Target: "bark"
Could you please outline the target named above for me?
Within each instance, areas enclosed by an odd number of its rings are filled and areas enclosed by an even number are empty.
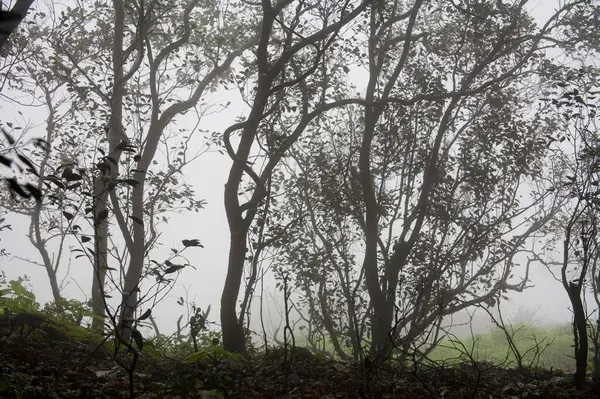
[[[6,44],[11,33],[14,32],[25,17],[30,8],[33,3],[33,0],[17,0],[10,11],[1,11],[0,20],[0,52]]]
[[[35,238],[31,240],[36,249],[39,251],[48,277],[57,311],[62,313],[63,309],[62,300],[56,272],[54,265],[46,247],[46,241],[41,237],[40,218],[42,203],[38,202],[35,206],[31,219],[31,224]]]
[[[123,97],[125,93],[125,83],[123,71],[123,45],[125,18],[125,10],[121,0],[113,0],[114,13],[114,38],[112,50],[113,88],[110,103],[111,112],[107,134],[109,146],[108,155],[115,161],[106,163],[110,166],[110,172],[106,174],[101,172],[96,177],[94,183],[94,195],[95,201],[94,208],[95,244],[94,273],[92,289],[92,311],[101,317],[94,318],[92,325],[93,329],[100,332],[104,331],[104,319],[106,315],[106,310],[104,294],[108,261],[108,218],[100,219],[100,215],[108,211],[108,201],[109,193],[107,189],[108,182],[117,178],[119,173],[118,167],[121,152],[116,149],[124,137],[122,126],[123,108]]]
[[[107,209],[107,195],[105,192],[105,185],[101,176],[96,176],[94,182],[94,227],[95,253],[93,267],[92,294],[91,302],[94,315],[92,322],[92,329],[100,333],[104,332],[104,320],[106,316],[106,310],[104,304],[104,290],[106,277],[107,263],[108,219],[96,222],[100,220],[99,216],[102,211]]]
[[[597,316],[596,323],[593,340],[594,349],[593,368],[593,378],[596,383],[600,383],[600,307],[597,311]]]
[[[587,370],[588,349],[589,349],[587,333],[587,323],[584,306],[581,296],[581,290],[580,285],[572,282],[569,285],[568,295],[573,308],[574,318],[573,326],[574,342],[574,349],[576,368],[574,375],[574,382],[576,387],[580,388],[585,385]]]
[[[583,282],[587,274],[587,270],[589,265],[588,248],[586,240],[582,232],[583,258],[583,262],[580,270],[578,274],[579,279],[575,281],[568,281],[567,272],[569,261],[572,230],[574,225],[583,213],[579,208],[582,204],[579,200],[572,214],[569,222],[565,230],[565,239],[563,242],[563,263],[561,269],[561,276],[563,287],[567,293],[572,306],[574,315],[573,324],[574,352],[576,367],[574,374],[574,385],[579,388],[585,384],[587,372],[588,347],[587,326],[587,321],[584,303],[581,297]]]
[[[237,298],[241,284],[242,273],[245,260],[247,229],[240,229],[238,233],[231,232],[229,258],[228,271],[221,299],[221,325],[223,333],[223,344],[225,349],[232,352],[241,353],[245,352],[245,337],[243,325],[238,319],[236,309]]]

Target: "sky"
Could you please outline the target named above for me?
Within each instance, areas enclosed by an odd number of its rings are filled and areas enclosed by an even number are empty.
[[[172,214],[169,223],[162,236],[165,257],[170,248],[180,247],[181,239],[198,238],[205,248],[191,248],[187,253],[187,257],[195,269],[187,268],[182,271],[175,288],[152,312],[163,334],[174,332],[176,320],[185,310],[176,304],[177,297],[187,297],[203,309],[211,305],[210,321],[219,322],[219,303],[226,272],[229,235],[223,203],[223,190],[231,162],[229,158],[216,152],[207,152],[185,170],[189,182],[194,186],[197,196],[207,202],[206,207],[198,212],[189,212],[182,215]],[[510,295],[510,303],[505,304],[505,312],[517,318],[526,315],[537,323],[558,323],[570,321],[570,315],[568,298],[562,287],[541,264],[533,264],[530,276],[534,286],[522,293]],[[0,267],[10,280],[25,275],[30,277],[30,284],[42,304],[52,298],[47,277],[43,269],[16,258],[2,259]],[[204,116],[200,128],[221,132],[247,109],[237,96],[222,90],[214,94],[212,101],[232,102],[228,109],[222,113]],[[18,257],[36,257],[35,253],[24,236],[26,232],[26,221],[11,216],[13,230],[0,233],[1,246]],[[82,291],[89,295],[91,283],[91,266],[82,262],[73,264],[63,295],[69,298],[84,299]],[[266,312],[272,316],[272,320],[267,322],[267,326],[278,324],[278,310],[282,305],[282,295],[274,289],[274,278],[270,274],[265,279],[266,292],[273,293],[264,300],[269,302]],[[553,11],[555,2],[548,0],[538,0],[531,3],[536,17],[543,21]],[[0,99],[0,121],[10,120],[17,110],[12,105]],[[42,136],[44,115],[28,114],[31,123],[36,126],[30,133],[34,136]],[[179,126],[192,126],[195,122],[192,115],[179,119]],[[365,81],[359,70],[352,70],[349,76],[356,82]],[[259,331],[258,312],[254,311],[252,329]],[[480,315],[478,322],[483,328],[490,325]],[[255,309],[259,301],[254,301]]]

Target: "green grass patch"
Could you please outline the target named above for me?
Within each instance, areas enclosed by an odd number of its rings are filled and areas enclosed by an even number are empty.
[[[537,327],[521,324],[509,329],[513,338],[515,346],[521,355],[523,366],[528,367],[532,366],[559,370],[570,371],[574,370],[573,349],[573,338],[571,326],[567,324],[547,327]],[[436,362],[444,362],[448,364],[455,364],[469,360],[470,356],[477,361],[482,361],[505,365],[511,367],[517,366],[516,356],[510,349],[507,338],[504,332],[498,328],[494,328],[490,332],[459,340],[445,339],[429,354],[429,359]],[[590,359],[594,353],[590,351]]]

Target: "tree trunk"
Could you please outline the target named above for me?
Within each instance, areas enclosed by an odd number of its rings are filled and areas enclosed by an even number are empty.
[[[389,300],[381,288],[379,276],[377,251],[379,227],[379,210],[373,182],[371,167],[371,153],[372,143],[375,133],[375,125],[382,111],[372,108],[365,108],[365,126],[360,150],[359,163],[359,176],[365,207],[365,256],[364,261],[365,281],[373,309],[371,319],[372,341],[370,350],[372,355],[383,358],[391,351],[389,336],[392,326],[393,306],[389,305]],[[373,96],[370,92],[367,97],[372,101]]]
[[[574,354],[576,365],[576,369],[574,375],[574,382],[576,387],[579,388],[583,387],[586,381],[587,369],[588,349],[587,324],[584,306],[581,296],[581,290],[579,284],[571,282],[569,285],[568,295],[573,308],[574,318],[573,326],[574,342]]]
[[[45,241],[42,239],[39,221],[40,218],[41,202],[36,204],[32,218],[32,223],[35,234],[35,241],[34,245],[41,254],[44,266],[48,276],[56,308],[59,313],[62,313],[63,309],[63,300],[60,294],[60,290],[55,269],[51,258],[46,248]]]
[[[63,310],[63,300],[61,296],[56,272],[61,258],[62,246],[59,251],[56,261],[56,268],[46,246],[46,242],[42,237],[40,224],[41,212],[43,205],[43,199],[40,201],[36,201],[35,207],[31,216],[30,229],[29,237],[31,242],[40,253],[48,276],[56,308],[60,314]],[[55,108],[52,102],[52,97],[46,87],[43,86],[48,112],[46,131],[46,140],[48,148],[40,164],[39,173],[39,178],[37,187],[40,191],[44,190],[43,181],[50,156],[52,142],[56,125],[55,122]]]
[[[231,230],[228,270],[221,298],[221,323],[223,335],[223,344],[225,349],[232,352],[241,353],[245,352],[245,336],[243,326],[240,322],[237,316],[236,306],[239,293],[245,260],[247,229],[240,228],[239,231]]]
[[[0,19],[0,52],[7,42],[10,35],[15,30],[25,17],[33,2],[33,0],[17,0],[16,2],[9,12],[1,10],[3,14]]]
[[[104,331],[106,312],[104,301],[104,291],[107,267],[108,219],[101,220],[99,216],[105,210],[107,210],[107,194],[105,191],[105,185],[103,180],[103,176],[96,176],[94,182],[94,196],[95,200],[94,207],[94,226],[95,252],[93,266],[92,299],[92,310],[94,314],[92,322],[92,329],[100,333]]]
[[[596,322],[596,327],[593,340],[594,348],[594,360],[593,364],[594,364],[593,376],[595,383],[600,383],[600,309],[598,309],[598,314]]]
[[[123,136],[122,127],[122,115],[124,88],[123,73],[123,34],[125,17],[123,3],[118,0],[112,0],[115,12],[114,21],[114,38],[112,51],[113,87],[110,105],[111,112],[107,134],[108,135],[109,149],[108,155],[115,161],[106,163],[110,166],[110,172],[106,174],[101,173],[96,178],[94,184],[94,197],[97,201],[94,205],[95,245],[96,253],[94,259],[94,275],[92,289],[92,310],[101,317],[93,321],[92,326],[94,330],[102,332],[104,328],[104,318],[106,314],[104,293],[105,287],[106,273],[108,266],[108,217],[100,220],[99,215],[108,212],[108,196],[106,180],[118,178],[118,167],[121,151],[115,151]]]
[[[131,331],[131,326],[138,304],[140,288],[139,287],[143,273],[145,254],[145,227],[143,221],[143,206],[145,182],[144,172],[136,172],[133,178],[139,182],[132,190],[132,216],[135,221],[133,225],[133,241],[130,256],[130,262],[125,277],[122,302],[121,307],[119,327],[121,331],[122,339],[128,342]]]

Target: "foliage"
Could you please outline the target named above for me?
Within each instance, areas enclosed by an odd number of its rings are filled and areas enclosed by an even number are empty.
[[[526,87],[531,77],[543,64],[543,51],[536,35],[554,30],[558,25],[536,26],[525,8],[492,2],[472,9],[388,1],[382,10],[371,10],[370,19],[353,27],[356,39],[341,44],[339,58],[350,64],[353,45],[372,56],[359,58],[370,73],[363,97],[378,106],[349,105],[314,120],[288,154],[282,174],[273,176],[282,196],[277,205],[271,205],[273,232],[286,231],[277,251],[276,277],[292,275],[313,340],[325,331],[336,347],[337,355],[359,358],[365,348],[389,347],[389,334],[392,330],[393,344],[403,351],[416,340],[435,335],[442,317],[483,302],[492,305],[507,292],[526,289],[529,264],[519,269],[515,258],[557,211],[561,202],[540,183],[547,149],[544,134],[550,127],[532,105],[536,93]],[[331,87],[345,93],[353,92],[352,82],[343,82],[344,69],[333,65],[330,74],[341,77]],[[530,202],[522,199],[523,191],[529,193]],[[383,40],[383,31],[395,39]],[[398,30],[407,34],[396,37]]]
[[[13,280],[7,281],[4,273],[0,271],[0,310],[6,314],[12,314],[24,312],[34,312],[40,310],[40,304],[36,300],[36,296],[24,283],[28,282],[26,277]]]

